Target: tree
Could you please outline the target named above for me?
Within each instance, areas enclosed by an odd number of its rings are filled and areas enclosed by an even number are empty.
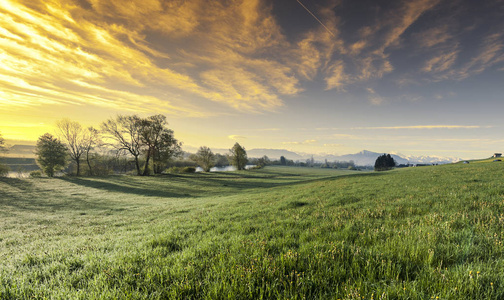
[[[0,152],[6,152],[5,142],[4,137],[3,139],[1,132],[0,135]]]
[[[85,134],[85,150],[86,160],[88,167],[89,171],[89,175],[93,176],[94,175],[93,168],[91,165],[90,160],[90,153],[94,148],[95,147],[100,145],[101,144],[101,140],[100,135],[98,130],[91,126],[87,128],[87,130]]]
[[[60,170],[64,168],[66,164],[67,160],[67,152],[68,150],[62,142],[48,133],[40,136],[37,142],[35,153],[37,157],[36,161],[46,175],[53,178],[55,172]]]
[[[139,156],[141,155],[142,147],[141,134],[142,136],[142,120],[137,115],[127,116],[118,115],[115,119],[109,119],[101,124],[102,129],[108,136],[117,143],[111,144],[119,153],[124,152],[131,154],[134,158],[137,175],[141,175],[141,172],[139,160]]]
[[[270,158],[269,160],[268,156],[264,155],[264,156],[258,159],[257,161],[257,165],[262,168],[263,167],[270,164]]]
[[[141,120],[141,141],[145,147],[144,151],[146,158],[143,175],[149,175],[149,166],[150,160],[152,157],[154,168],[154,173],[161,173],[163,163],[167,162],[172,156],[180,154],[181,150],[181,145],[174,137],[173,130],[166,128],[167,124],[166,117],[159,114]]]
[[[9,167],[5,165],[3,165],[0,161],[0,176],[5,176],[7,175],[9,171]],[[5,142],[0,132],[0,154],[8,151],[5,145]]]
[[[80,177],[80,161],[81,157],[86,151],[87,142],[86,135],[86,130],[78,122],[67,119],[64,119],[57,122],[56,126],[60,139],[64,141],[69,152],[69,155],[72,160],[75,161],[77,169],[75,174]]]
[[[196,162],[205,172],[209,172],[210,170],[214,165],[214,160],[215,156],[211,150],[211,149],[205,146],[201,146],[203,147],[200,147],[197,153],[190,156],[190,159]]]
[[[396,166],[396,162],[395,161],[391,156],[390,154],[383,154],[376,159],[374,168],[376,172],[377,171],[382,171],[389,170],[395,167]]]
[[[145,162],[143,175],[147,175],[150,173],[149,166],[152,158],[155,173],[160,173],[162,170],[162,164],[166,162],[172,157],[181,153],[181,144],[173,137],[173,131],[167,128],[166,116],[160,115],[156,115],[145,118],[141,118],[136,115],[130,116],[119,116],[115,119],[108,120],[102,124],[102,130],[117,143],[111,145],[119,152],[125,152],[131,154],[134,158],[135,165],[138,175],[142,175],[139,159],[140,155],[145,154]]]
[[[161,134],[159,140],[154,146],[152,155],[153,159],[154,173],[159,174],[165,169],[169,161],[174,157],[180,156],[183,153],[181,147],[182,143],[177,141],[174,137],[173,131],[165,128]]]
[[[214,157],[215,166],[218,167],[224,167],[229,165],[229,161],[225,154],[224,155],[217,153]]]
[[[248,161],[247,156],[245,149],[239,143],[235,143],[235,144],[230,150],[230,154],[228,155],[228,159],[231,165],[235,166],[238,170],[242,170],[245,168],[247,161]]]
[[[286,164],[287,166],[287,162],[285,157],[283,156],[281,156],[280,159],[280,164],[285,166]]]

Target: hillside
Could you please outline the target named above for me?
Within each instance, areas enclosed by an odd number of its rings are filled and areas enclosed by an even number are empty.
[[[504,165],[499,163],[473,164],[459,164],[366,173],[306,168],[270,167],[260,170],[210,174],[169,175],[154,177],[113,176],[100,178],[0,179],[1,230],[0,253],[0,299],[35,298],[202,299],[491,299],[504,298],[503,188]]]
[[[7,157],[20,158],[35,158],[35,154],[34,154],[36,146],[32,145],[14,145],[8,149],[9,151],[5,154],[3,154]]]

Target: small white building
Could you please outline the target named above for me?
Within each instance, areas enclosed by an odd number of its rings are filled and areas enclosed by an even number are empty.
[[[493,157],[495,158],[499,158],[502,157],[502,153],[494,153]]]

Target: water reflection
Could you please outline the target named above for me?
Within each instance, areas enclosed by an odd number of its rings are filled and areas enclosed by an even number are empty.
[[[235,171],[237,170],[236,167],[232,166],[227,166],[223,167],[214,167],[210,169],[210,172],[222,172],[231,171]],[[256,166],[254,165],[247,165],[246,164],[245,169],[250,169]],[[201,167],[197,167],[196,170],[196,172],[203,172],[203,170]]]
[[[28,178],[30,173],[28,172],[18,172],[10,171],[9,173],[8,171],[7,177],[12,178]]]

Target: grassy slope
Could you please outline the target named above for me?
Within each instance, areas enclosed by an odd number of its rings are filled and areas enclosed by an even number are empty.
[[[0,179],[0,298],[125,298],[243,298],[310,298],[381,299],[408,298],[475,299],[504,297],[504,230],[504,187],[501,182],[504,174],[504,165],[497,163],[482,163],[413,168],[332,178],[325,177],[350,173],[346,171],[282,168],[218,174],[199,174],[148,178],[123,176],[100,178],[28,179]]]

